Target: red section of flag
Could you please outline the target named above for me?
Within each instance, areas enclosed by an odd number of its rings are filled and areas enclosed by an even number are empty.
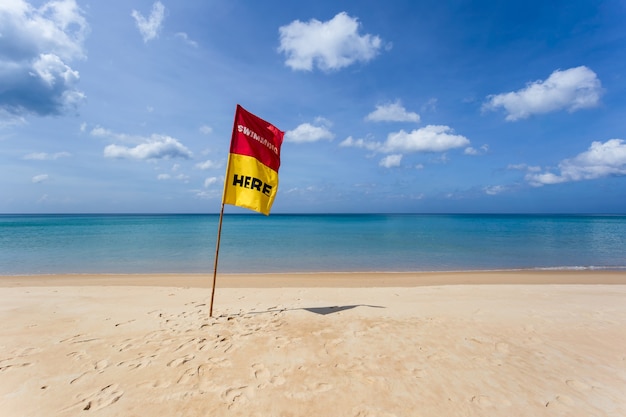
[[[271,124],[249,112],[239,105],[237,106],[230,150],[231,153],[254,157],[265,165],[278,172],[280,164],[280,149],[283,141],[284,133]]]

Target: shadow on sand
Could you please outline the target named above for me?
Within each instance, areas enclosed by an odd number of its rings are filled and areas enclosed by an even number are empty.
[[[300,310],[305,310],[317,314],[322,315],[326,315],[342,311],[353,309],[358,307],[379,308],[385,308],[387,307],[370,305],[360,304],[356,305],[337,306],[323,307],[318,307],[300,308]]]
[[[377,308],[387,308],[383,306],[370,305],[364,304],[356,304],[354,305],[337,306],[317,307],[287,308],[271,308],[267,310],[262,311],[258,311],[240,312],[239,313],[222,316],[223,317],[235,317],[249,315],[264,314],[282,312],[289,311],[293,311],[304,310],[315,314],[322,315],[326,315],[348,310],[353,309],[358,307]]]

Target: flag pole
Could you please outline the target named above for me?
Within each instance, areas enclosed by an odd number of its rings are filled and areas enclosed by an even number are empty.
[[[217,273],[218,259],[220,244],[221,237],[222,223],[224,211],[224,203],[222,202],[219,220],[217,240],[216,246],[214,266],[213,280],[212,285],[212,289],[210,303],[210,308],[209,317],[212,317],[213,311],[213,307],[215,291]]]
[[[222,226],[225,202],[226,191],[227,183],[227,179],[229,175],[230,163],[230,155],[227,161],[221,205],[216,246],[213,277],[211,297],[210,302],[210,306],[209,317],[212,317],[217,274],[218,258],[220,246]],[[237,110],[233,121],[233,128],[231,138],[231,147],[232,145],[232,141],[235,133],[237,118]]]

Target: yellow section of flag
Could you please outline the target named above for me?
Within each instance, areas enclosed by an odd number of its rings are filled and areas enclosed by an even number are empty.
[[[278,187],[278,173],[253,157],[231,153],[229,156],[228,166],[224,186],[224,196],[223,203],[229,204],[242,207],[268,215],[276,195]]]

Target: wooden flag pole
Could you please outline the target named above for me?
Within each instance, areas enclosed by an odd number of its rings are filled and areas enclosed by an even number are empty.
[[[219,220],[216,248],[214,266],[214,270],[211,296],[209,317],[212,317],[213,311],[213,307],[215,291],[218,261],[219,252],[221,236],[222,224],[223,217],[224,211],[224,203],[222,202]]]

